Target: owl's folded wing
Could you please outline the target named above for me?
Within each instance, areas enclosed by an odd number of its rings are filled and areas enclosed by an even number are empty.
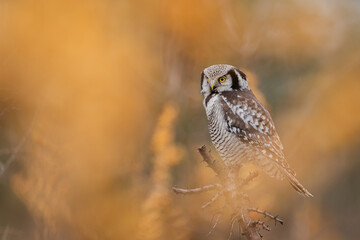
[[[245,94],[238,91],[222,92],[221,98],[224,111],[224,117],[227,124],[228,131],[234,134],[242,140],[242,141],[254,146],[259,152],[269,159],[273,160],[278,164],[294,174],[296,173],[291,170],[289,165],[286,161],[283,152],[283,147],[277,133],[273,122],[269,113],[261,103],[251,92]]]

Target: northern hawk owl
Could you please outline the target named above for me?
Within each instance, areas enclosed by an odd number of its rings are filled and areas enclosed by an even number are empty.
[[[221,64],[211,66],[203,70],[201,74],[201,92],[204,98],[203,103],[206,111],[211,139],[216,149],[226,165],[230,168],[234,168],[252,163],[264,171],[270,176],[279,179],[287,179],[297,192],[305,196],[313,196],[306,188],[304,188],[295,176],[295,172],[291,169],[284,156],[282,144],[276,131],[271,116],[262,103],[258,100],[249,87],[247,76],[240,70],[230,65]]]

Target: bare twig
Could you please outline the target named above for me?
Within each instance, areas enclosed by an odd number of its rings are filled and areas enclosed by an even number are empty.
[[[221,190],[220,192],[219,192],[208,202],[202,206],[202,209],[204,209],[213,204],[223,193]]]
[[[172,188],[175,193],[178,194],[192,194],[201,192],[208,191],[215,189],[221,186],[220,184],[215,184],[213,185],[209,185],[196,188],[190,189],[186,189],[175,187]]]
[[[236,222],[236,219],[233,219],[231,222],[231,226],[229,235],[228,240],[230,240],[232,236],[235,222]]]
[[[221,211],[221,212],[217,214],[217,217],[214,224],[208,234],[209,235],[213,234],[212,233],[215,229],[223,213],[223,211]]]
[[[238,190],[238,169],[230,169],[226,167],[222,161],[214,159],[211,154],[207,149],[205,145],[198,149],[204,161],[208,163],[209,167],[213,169],[213,170],[218,176],[224,189],[224,194],[227,204],[231,207],[233,212],[236,213],[232,221],[232,225],[230,235],[230,239],[232,234],[235,222],[239,222],[238,223],[243,231],[243,235],[249,240],[260,240],[261,238],[259,234],[256,226],[250,225],[253,221],[249,214],[246,206],[242,199],[240,192]],[[245,184],[253,179],[257,176],[257,173],[253,173],[248,176],[243,182]]]
[[[203,160],[207,163],[210,168],[212,168],[215,173],[221,178],[222,178],[227,175],[225,174],[227,170],[226,167],[222,161],[218,161],[211,155],[210,150],[209,152],[204,144],[202,147],[198,148],[198,151],[203,158]]]
[[[282,226],[284,222],[279,218],[277,217],[279,216],[274,216],[269,213],[265,211],[260,210],[256,208],[248,208],[248,211],[253,212],[254,212],[264,215],[264,216],[272,219],[273,220],[274,220],[276,226],[276,224],[278,221]]]
[[[37,109],[32,119],[28,128],[22,138],[16,146],[12,151],[10,156],[9,157],[1,167],[0,170],[0,175],[1,177],[4,173],[16,159],[18,156],[18,155],[22,149],[26,142],[35,124],[39,109]]]
[[[244,179],[243,180],[237,187],[240,189],[246,185],[258,176],[260,174],[256,171],[254,172],[252,172]]]
[[[270,231],[270,228],[262,221],[255,220],[251,217],[250,212],[256,212],[272,219],[276,222],[283,224],[282,220],[264,211],[248,207],[249,200],[247,195],[240,190],[251,181],[258,176],[258,172],[251,172],[245,179],[240,180],[238,176],[239,167],[227,168],[222,160],[217,160],[213,158],[209,150],[204,146],[198,148],[198,150],[204,160],[208,165],[217,175],[220,181],[220,184],[206,186],[193,189],[185,189],[174,187],[173,189],[175,193],[186,194],[192,194],[217,189],[220,191],[208,202],[202,206],[203,209],[214,203],[221,196],[225,196],[226,206],[230,207],[233,214],[230,231],[228,239],[232,238],[235,223],[237,223],[239,227],[240,233],[246,240],[261,240],[262,237],[259,231],[259,224],[265,230]],[[215,224],[208,234],[212,233],[217,225],[222,213],[217,215],[217,218]]]
[[[254,226],[261,225],[263,229],[268,230],[266,231],[270,231],[272,230],[268,227],[270,226],[267,226],[263,221],[257,220],[259,221],[256,221],[252,223]]]

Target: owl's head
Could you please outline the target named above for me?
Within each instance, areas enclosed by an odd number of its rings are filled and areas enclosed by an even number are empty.
[[[213,93],[220,93],[224,91],[245,90],[245,89],[249,90],[248,81],[246,75],[242,71],[238,69],[233,66],[224,64],[219,64],[217,65],[213,65],[209,67],[205,68],[201,74],[201,93],[206,97]]]

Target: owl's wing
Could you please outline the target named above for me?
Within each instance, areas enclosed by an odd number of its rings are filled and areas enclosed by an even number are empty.
[[[283,152],[283,147],[275,128],[274,124],[270,115],[263,105],[254,95],[251,91],[243,92],[245,91],[230,91],[221,93],[222,105],[224,109],[224,117],[227,124],[228,131],[234,134],[244,142],[246,142],[258,149],[260,154],[261,154],[267,159],[272,160],[292,174],[295,174],[285,159]]]

